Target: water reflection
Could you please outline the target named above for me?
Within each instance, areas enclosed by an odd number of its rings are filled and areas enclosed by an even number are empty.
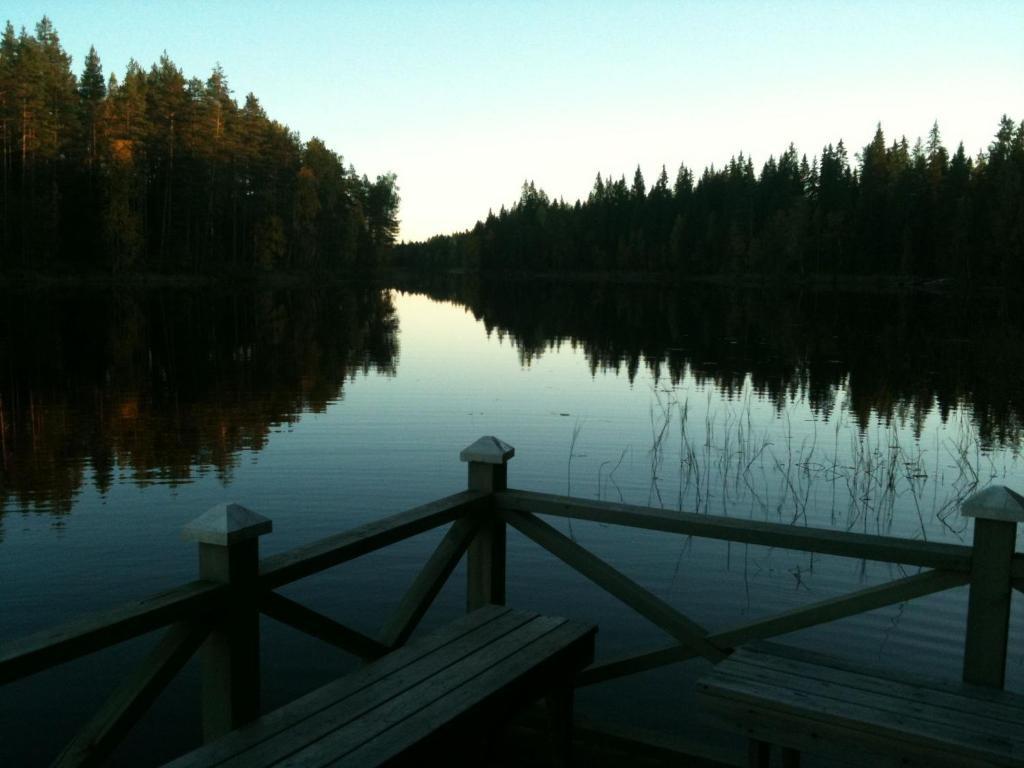
[[[196,472],[213,472],[227,479],[241,451],[262,449],[273,426],[292,422],[302,411],[321,411],[340,396],[346,380],[370,371],[394,375],[398,352],[397,317],[388,292],[369,288],[346,291],[297,289],[229,291],[190,289],[135,291],[111,290],[7,293],[0,314],[0,508],[11,505],[67,513],[88,476],[102,493],[123,475],[137,483],[188,481]]]
[[[814,413],[828,418],[841,391],[862,430],[874,416],[909,423],[918,437],[928,414],[937,408],[943,420],[961,406],[971,414],[982,448],[1019,446],[1024,405],[1024,316],[1003,294],[967,297],[924,293],[809,291],[786,293],[760,288],[728,288],[710,284],[663,287],[593,283],[494,282],[452,278],[404,286],[442,300],[465,304],[491,331],[512,336],[524,364],[563,343],[584,349],[592,371],[625,372],[631,382],[642,364],[657,378],[667,377],[675,386],[689,371],[699,385],[709,384],[728,397],[741,393],[749,376],[754,393],[781,408],[793,397],[805,397]]]
[[[389,291],[367,289],[244,289],[80,290],[8,293],[0,298],[0,507],[69,512],[80,489],[91,481],[103,494],[116,483],[181,483],[208,471],[228,482],[241,450],[262,450],[272,429],[340,398],[346,380],[370,371],[397,374],[398,319]],[[766,398],[780,414],[795,397],[806,403],[814,415],[837,423],[852,421],[863,433],[874,419],[908,425],[918,437],[930,413],[971,419],[970,441],[954,449],[1019,448],[1024,380],[1024,319],[999,296],[971,299],[928,294],[806,292],[781,295],[758,289],[728,289],[713,285],[665,287],[446,279],[401,287],[468,307],[492,334],[512,337],[523,365],[564,344],[583,349],[592,373],[617,372],[633,382],[641,368],[673,387],[687,377],[727,398]],[[687,402],[663,401],[657,418],[679,422]],[[907,466],[918,459],[879,449]]]

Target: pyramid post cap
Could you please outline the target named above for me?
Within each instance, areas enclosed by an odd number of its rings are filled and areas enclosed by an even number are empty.
[[[494,436],[483,436],[460,452],[460,460],[466,462],[474,462],[492,464],[504,464],[515,455],[515,448]]]
[[[228,546],[272,532],[272,520],[235,503],[218,504],[183,527],[182,535],[184,539],[222,546]]]
[[[1024,497],[1005,486],[993,485],[975,493],[962,503],[961,512],[962,516],[1010,522],[1024,522]]]

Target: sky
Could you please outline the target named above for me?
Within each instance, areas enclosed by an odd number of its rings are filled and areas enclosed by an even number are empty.
[[[880,121],[887,138],[925,136],[936,119],[947,147],[962,141],[971,155],[988,146],[1002,113],[1024,120],[1024,1],[896,2],[695,2],[533,2],[389,2],[132,0],[8,1],[0,11],[0,20],[31,29],[44,14],[52,18],[77,73],[91,44],[97,48],[106,73],[122,74],[130,57],[148,68],[165,50],[186,75],[206,78],[218,62],[238,100],[254,91],[269,114],[307,139],[316,135],[367,176],[395,171],[401,195],[401,239],[415,240],[463,229],[518,198],[523,180],[532,180],[554,198],[585,199],[597,173],[630,179],[638,164],[650,184],[665,165],[672,180],[681,161],[698,172],[743,150],[759,166],[792,143],[810,157],[843,138],[851,154],[868,142]]]

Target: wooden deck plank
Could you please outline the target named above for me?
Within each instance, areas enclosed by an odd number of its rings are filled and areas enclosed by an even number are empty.
[[[787,720],[793,729],[804,729],[823,724],[839,727],[847,733],[845,741],[849,743],[851,734],[856,734],[856,742],[870,745],[881,740],[891,744],[902,744],[904,749],[934,750],[938,746],[962,759],[983,755],[988,759],[1002,760],[1008,764],[1011,759],[1022,760],[1024,755],[1013,741],[950,729],[938,730],[933,723],[905,714],[879,711],[870,706],[780,688],[716,674],[698,684],[701,698],[712,710],[727,711],[732,707],[751,705],[758,717],[769,711],[777,718]],[[781,737],[779,743],[788,744]]]
[[[994,701],[987,697],[972,697],[972,686],[962,686],[958,692],[949,684],[915,684],[896,677],[886,671],[861,669],[844,669],[740,648],[729,660],[730,666],[740,664],[762,667],[770,670],[793,674],[854,689],[886,696],[895,700],[923,703],[957,712],[964,711],[965,695],[969,699],[972,712],[993,722],[1007,723],[1020,727],[1024,720],[1024,698],[1004,691],[1003,701]]]
[[[497,623],[503,629],[510,621],[514,627],[524,620],[518,616],[510,616],[514,612],[506,607],[489,606],[467,615],[437,631],[376,661],[303,696],[208,745],[187,754],[167,764],[167,768],[191,768],[195,766],[217,766],[302,721],[313,716],[342,699],[368,687],[386,676],[397,673],[432,653],[471,634],[487,630]]]
[[[731,723],[747,738],[770,742],[784,741],[788,747],[812,754],[827,754],[835,763],[854,768],[987,768],[995,766],[1012,766],[1014,763],[998,763],[987,757],[969,757],[944,749],[940,744],[929,747],[916,747],[913,752],[906,749],[906,741],[888,738],[885,734],[877,734],[870,743],[852,741],[849,730],[842,726],[818,721],[796,721],[788,715],[776,715],[769,710],[759,711],[756,719],[736,708],[728,708],[716,712],[723,720]]]
[[[331,702],[314,714],[290,725],[287,732],[250,750],[238,754],[223,764],[223,768],[261,768],[272,765],[327,735],[404,691],[446,671],[483,647],[504,641],[508,636],[533,620],[533,614],[511,611],[475,632],[464,635],[399,669],[375,679],[373,683],[353,691],[346,691],[343,696],[334,695]]]
[[[902,683],[934,689],[1015,708],[1019,706],[1024,707],[1024,697],[1019,694],[982,686],[975,686],[917,674],[900,672],[897,679]],[[751,652],[773,656],[854,673],[866,673],[865,665],[841,657],[796,647],[791,645],[769,641],[759,641],[743,647],[744,652]]]
[[[857,704],[872,708],[883,718],[887,711],[897,715],[907,715],[935,724],[935,730],[946,728],[1003,738],[1024,747],[1024,733],[1019,720],[992,719],[965,709],[965,699],[960,699],[961,709],[934,703],[927,698],[930,691],[920,690],[920,696],[892,695],[887,691],[864,687],[866,677],[841,673],[838,680],[816,675],[730,660],[728,669],[716,670],[715,680],[725,677],[736,680],[752,682],[789,690],[798,695],[806,694],[843,703]]]
[[[419,706],[418,696],[410,694],[410,699],[418,708],[389,729],[378,731],[375,738],[366,741],[330,765],[354,768],[382,764],[400,754],[402,745],[421,743],[429,739],[442,742],[452,730],[465,728],[469,719],[479,723],[488,723],[495,714],[504,714],[528,702],[528,691],[547,688],[551,680],[565,675],[567,666],[579,668],[587,662],[593,646],[587,637],[593,635],[595,628],[574,622],[566,622],[506,657],[494,660],[485,670],[461,683],[443,686],[446,690],[424,706]]]
[[[349,698],[334,708],[289,731],[286,739],[278,739],[271,745],[274,759],[265,760],[270,754],[259,753],[257,761],[250,760],[243,765],[259,768],[273,765],[282,768],[303,768],[328,764],[373,738],[391,726],[408,718],[447,693],[486,671],[530,643],[549,635],[566,623],[565,619],[550,617],[533,617],[528,622],[456,659],[440,663],[433,661],[440,654],[434,654],[415,670],[419,675],[406,677],[396,674],[395,679]],[[362,717],[372,711],[372,717]]]

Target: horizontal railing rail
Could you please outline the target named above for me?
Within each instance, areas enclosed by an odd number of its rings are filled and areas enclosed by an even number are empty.
[[[806,527],[789,524],[756,521],[729,517],[670,511],[655,508],[584,499],[518,490],[509,490],[495,495],[495,505],[502,512],[526,512],[719,540],[946,570],[970,572],[972,550],[971,546],[927,542],[894,537]]]
[[[966,585],[970,591],[965,647],[964,680],[1001,688],[1005,669],[1011,589],[1024,590],[1024,555],[1015,553],[1016,521],[1024,519],[1024,499],[1005,488],[989,487],[964,503],[962,513],[976,518],[973,545],[947,544],[682,512],[508,489],[506,469],[514,450],[494,437],[482,437],[459,456],[468,463],[468,490],[260,560],[257,539],[271,529],[271,521],[234,504],[216,507],[186,527],[186,534],[199,542],[199,581],[0,646],[0,684],[5,684],[162,628],[168,629],[144,662],[129,675],[59,756],[56,766],[94,765],[101,761],[198,648],[202,655],[204,741],[237,727],[260,715],[259,617],[260,613],[369,662],[407,642],[462,558],[467,557],[466,609],[505,602],[506,528],[512,527],[663,630],[674,641],[667,645],[597,662],[580,675],[577,685],[591,685],[697,657],[719,662],[739,646]],[[720,630],[708,630],[552,526],[542,517],[581,520],[686,536],[906,565],[923,569],[914,574]],[[447,530],[381,629],[371,636],[275,592],[280,587],[447,524]]]
[[[195,581],[180,587],[108,610],[75,620],[59,627],[38,632],[23,638],[0,645],[0,684],[6,684],[168,626],[183,620],[209,615],[225,604],[230,591],[226,585],[200,581]]]
[[[351,530],[263,559],[260,565],[260,583],[265,588],[276,588],[377,550],[487,508],[491,502],[486,493],[469,490],[372,522]]]

